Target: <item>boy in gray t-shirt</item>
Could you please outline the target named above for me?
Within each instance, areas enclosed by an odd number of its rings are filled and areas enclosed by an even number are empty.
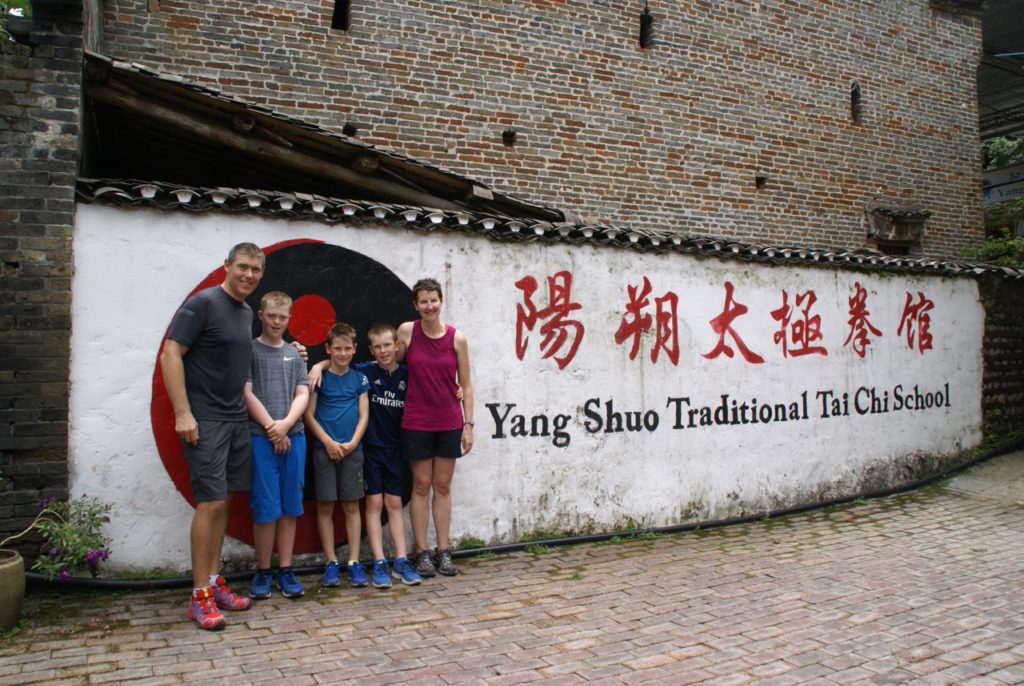
[[[282,340],[290,318],[291,298],[283,292],[273,290],[262,297],[258,315],[262,328],[260,336],[252,342],[251,376],[245,386],[245,400],[249,410],[252,453],[252,483],[250,501],[254,522],[254,539],[258,567],[251,584],[250,596],[255,599],[270,598],[275,575],[270,567],[275,541],[279,560],[276,582],[284,597],[292,598],[304,595],[304,587],[296,578],[291,567],[297,520],[303,513],[302,502],[306,445],[302,419],[309,397],[306,366],[295,349]]]

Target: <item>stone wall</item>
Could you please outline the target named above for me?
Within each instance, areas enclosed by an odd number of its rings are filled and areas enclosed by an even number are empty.
[[[37,511],[40,498],[67,496],[68,389],[73,220],[80,109],[81,37],[81,3],[37,2],[33,21],[13,21],[11,28],[19,42],[0,45],[0,226],[0,287],[3,293],[0,303],[0,539],[25,527]],[[34,553],[31,537],[20,541],[25,552]]]
[[[334,2],[326,0],[163,2],[121,0],[105,3],[103,52],[165,70],[341,132],[346,122],[358,126],[360,138],[467,175],[528,199],[572,210],[588,221],[733,237],[748,241],[855,247],[867,245],[864,207],[873,200],[914,205],[933,212],[916,255],[953,256],[982,238],[975,72],[981,52],[981,22],[976,13],[936,8],[927,0],[888,1],[746,0],[719,3],[702,0],[652,1],[654,47],[639,48],[641,0],[566,0],[438,2],[431,0],[368,0],[352,4],[349,30],[331,29]],[[513,147],[502,144],[502,132],[511,128],[519,134]],[[861,92],[855,118],[851,92],[855,83]]]
[[[986,313],[984,343],[983,412],[984,430],[989,440],[1024,431],[1024,285],[1021,281],[989,277],[979,280],[980,293]]]

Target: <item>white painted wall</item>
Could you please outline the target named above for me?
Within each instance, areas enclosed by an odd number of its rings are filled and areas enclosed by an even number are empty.
[[[198,282],[221,263],[231,245],[244,240],[266,245],[301,237],[341,245],[381,262],[408,284],[423,276],[437,276],[445,286],[445,318],[468,333],[476,392],[477,446],[459,465],[454,489],[453,536],[475,536],[490,542],[511,541],[530,531],[608,531],[636,524],[655,526],[753,513],[874,487],[923,455],[949,457],[980,442],[983,310],[971,279],[882,275],[833,269],[794,268],[583,246],[497,243],[472,235],[416,232],[393,227],[353,227],[220,214],[193,214],[79,205],[76,218],[71,375],[71,493],[97,495],[114,504],[112,564],[119,566],[187,568],[190,507],[168,478],[157,453],[149,418],[151,382],[160,339],[180,302]],[[524,301],[514,282],[530,274],[541,284],[533,302],[541,309],[548,304],[545,278],[564,269],[573,274],[572,299],[583,307],[572,314],[587,329],[575,358],[563,369],[541,355],[537,324],[522,362],[515,357],[516,307]],[[670,290],[678,295],[679,365],[649,359],[654,334],[647,334],[635,361],[613,339],[627,301],[626,289],[647,275],[652,285],[651,300]],[[687,397],[692,407],[720,405],[723,393],[740,402],[801,403],[807,393],[808,418],[780,423],[673,428],[675,413],[667,398]],[[780,306],[783,288],[790,298],[813,288],[827,356],[784,357],[772,338],[779,325],[769,313]],[[708,323],[723,310],[725,281],[735,284],[735,300],[750,308],[732,327],[766,362],[753,366],[738,356],[704,359],[719,339]],[[569,446],[555,447],[552,436],[515,436],[497,437],[499,426],[487,404],[501,416],[510,403],[514,414],[568,415]],[[591,399],[613,402],[615,410],[655,412],[660,420],[655,431],[612,433],[588,431],[584,405]],[[862,359],[842,343],[848,334],[848,301],[854,281],[867,288],[871,323],[882,332]],[[929,313],[933,350],[912,350],[896,332],[907,294],[921,292],[935,304]],[[922,392],[949,391],[949,407],[893,411],[893,388],[911,392],[916,385]],[[890,393],[890,412],[858,415],[853,405],[858,388]],[[850,396],[849,416],[823,417],[820,392]],[[226,552],[245,553],[248,546],[230,540]]]

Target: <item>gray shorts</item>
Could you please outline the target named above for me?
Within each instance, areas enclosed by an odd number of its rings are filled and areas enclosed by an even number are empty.
[[[197,420],[199,435],[198,445],[193,446],[184,441],[184,458],[188,466],[193,496],[197,502],[225,501],[228,491],[248,491],[251,485],[251,455],[248,420],[240,421],[223,421]]]
[[[364,457],[362,451],[357,449],[338,462],[332,461],[323,446],[317,446],[314,452],[314,475],[316,499],[320,501],[356,501],[364,497],[364,482],[363,471]]]

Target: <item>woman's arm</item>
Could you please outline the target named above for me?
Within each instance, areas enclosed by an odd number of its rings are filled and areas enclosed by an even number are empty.
[[[473,448],[474,428],[474,396],[470,368],[468,341],[464,334],[458,331],[455,335],[454,345],[457,358],[457,381],[462,390],[462,401],[464,424],[461,441],[463,454],[467,454]]]
[[[397,332],[397,341],[396,360],[401,363],[404,360],[411,338],[413,327],[413,322],[405,322],[398,327]]]

